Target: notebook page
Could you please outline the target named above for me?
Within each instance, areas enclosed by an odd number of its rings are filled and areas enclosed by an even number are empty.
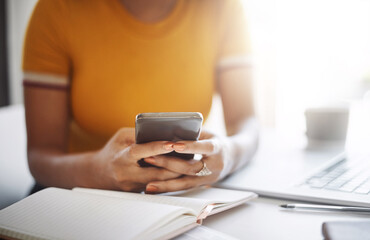
[[[160,231],[156,231],[152,234],[151,235],[151,239],[172,239],[172,238],[192,229],[200,225],[199,223],[195,222],[194,221],[194,217],[187,219],[185,217],[181,219],[181,223],[184,224],[187,222],[188,224],[187,226],[180,228],[178,228],[179,223],[177,222],[180,220],[176,219],[174,221],[170,222],[166,225],[166,230],[171,233],[169,234],[164,236]]]
[[[19,238],[24,234],[37,237],[29,239],[40,239],[44,238],[51,239],[123,239],[150,238],[150,230],[158,229],[162,226],[175,219],[178,215],[187,214],[186,219],[195,214],[187,209],[178,207],[146,202],[140,202],[128,200],[123,201],[120,199],[88,194],[63,189],[49,188],[32,195],[0,211],[0,233],[5,234],[4,229],[20,232],[21,234],[10,236],[15,238]],[[196,222],[196,216],[192,217]],[[189,224],[187,219],[185,224]]]
[[[207,227],[201,225],[197,227],[173,239],[176,240],[237,240],[237,239],[231,236],[226,234]]]
[[[97,189],[77,188],[72,189],[76,191],[89,193],[134,200],[141,201],[147,201],[170,205],[181,206],[192,209],[199,214],[200,214],[207,205],[213,204],[217,208],[221,208],[216,211],[217,212],[230,208],[227,206],[233,207],[258,196],[255,193],[240,191],[216,188],[199,188],[184,192],[177,196],[166,196],[146,194],[132,193],[116,191],[102,190]]]
[[[221,212],[239,205],[245,202],[258,197],[258,195],[252,192],[241,191],[225,189],[217,188],[210,188],[204,189],[200,188],[193,191],[186,192],[180,196],[184,197],[202,199],[208,199],[209,203],[213,204],[213,209],[209,215],[212,215]]]
[[[185,192],[179,196],[183,197],[199,199],[204,199],[216,204],[218,203],[223,204],[236,202],[240,200],[247,199],[248,199],[252,196],[256,196],[256,194],[251,192],[233,190],[217,188],[199,188],[192,191]]]
[[[188,208],[194,210],[198,214],[209,204],[207,200],[201,199],[182,198],[178,197],[166,196],[146,194],[115,191],[95,189],[83,188],[74,188],[73,191],[82,192],[92,194],[101,195],[109,197],[118,198],[137,201],[141,201],[150,202],[168,205],[178,206]]]

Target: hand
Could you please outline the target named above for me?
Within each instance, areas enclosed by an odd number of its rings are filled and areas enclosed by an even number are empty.
[[[171,179],[155,181],[151,181],[146,187],[146,192],[153,193],[168,192],[189,189],[195,187],[214,183],[223,177],[230,171],[230,161],[225,157],[228,150],[227,142],[220,139],[208,132],[203,131],[200,136],[200,141],[182,141],[176,142],[173,146],[174,150],[179,153],[185,153],[202,154],[202,160],[203,161],[193,160],[185,160],[174,157],[160,155],[144,158],[145,161],[151,164],[183,175],[182,177],[175,179]],[[196,173],[200,171],[203,167],[202,161],[206,163],[207,168],[212,171],[212,174],[208,176],[196,176]]]
[[[118,131],[109,141],[102,150],[97,153],[92,162],[93,170],[91,171],[94,175],[95,187],[111,189],[118,189],[126,191],[130,191],[139,192],[145,189],[146,184],[153,181],[162,181],[179,177],[182,174],[173,172],[163,168],[156,168],[152,167],[144,168],[140,167],[137,161],[141,159],[162,154],[168,153],[173,151],[173,143],[164,141],[159,141],[142,144],[135,144],[135,130],[132,128],[123,128]]]

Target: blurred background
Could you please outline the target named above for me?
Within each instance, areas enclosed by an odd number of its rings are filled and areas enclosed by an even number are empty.
[[[289,133],[304,135],[306,129],[304,112],[307,108],[334,103],[350,103],[359,101],[370,87],[370,0],[243,0],[248,18],[248,25],[253,49],[255,100],[257,114],[263,127],[276,129],[284,134]],[[23,99],[21,63],[22,59],[22,50],[25,31],[36,0],[0,0],[0,134],[7,137],[0,138],[0,171],[0,201],[0,209],[25,196],[33,182],[26,165],[26,143],[24,117],[22,105]],[[222,122],[220,100],[216,97],[210,119],[217,123]],[[370,119],[370,110],[368,118],[361,118],[367,126]],[[360,128],[358,132],[364,132]]]
[[[244,4],[248,15],[249,29],[252,41],[254,56],[256,109],[262,124],[280,129],[305,132],[304,110],[308,107],[329,102],[359,99],[370,86],[370,0],[245,0]],[[22,48],[25,30],[36,0],[0,0],[1,16],[1,24],[0,105],[22,104],[22,74],[21,70]]]

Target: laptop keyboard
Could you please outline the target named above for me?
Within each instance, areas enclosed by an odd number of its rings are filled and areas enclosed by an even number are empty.
[[[338,162],[319,172],[306,179],[303,185],[307,185],[312,188],[321,189],[326,189],[345,192],[353,192],[359,194],[370,194],[370,166],[365,164],[350,164],[344,159]]]

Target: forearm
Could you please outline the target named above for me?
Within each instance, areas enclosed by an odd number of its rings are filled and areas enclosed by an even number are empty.
[[[28,159],[30,171],[37,182],[45,186],[50,186],[66,188],[72,188],[77,186],[84,187],[103,187],[105,186],[98,186],[104,184],[98,182],[97,174],[92,163],[96,155],[96,152],[90,152],[75,154],[67,154],[63,152],[55,150],[46,150],[30,149],[28,152]]]
[[[259,126],[257,121],[254,117],[250,117],[243,122],[240,126],[238,131],[234,134],[226,138],[226,147],[227,149],[226,154],[229,156],[225,156],[227,160],[225,164],[225,171],[224,175],[228,175],[241,167],[251,160],[256,152],[258,146]]]

